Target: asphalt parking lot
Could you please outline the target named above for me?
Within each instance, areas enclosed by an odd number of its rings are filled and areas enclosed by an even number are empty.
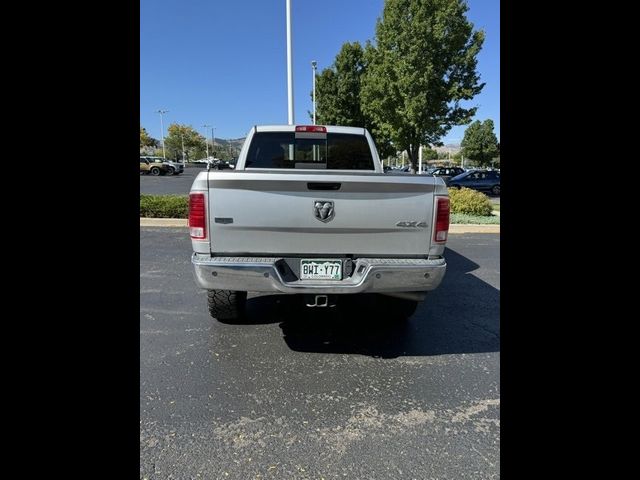
[[[500,455],[500,270],[498,234],[451,234],[446,254],[449,269],[441,286],[430,294],[407,324],[378,319],[367,295],[348,308],[308,309],[299,305],[291,297],[250,295],[247,325],[221,323],[208,316],[205,293],[194,284],[190,262],[191,248],[186,229],[140,228],[140,479],[268,479],[367,479],[371,478],[446,479],[499,479]]]
[[[140,193],[144,194],[165,195],[171,194],[186,195],[189,193],[193,181],[199,172],[205,171],[205,167],[200,166],[186,167],[184,173],[176,176],[160,176],[156,177],[149,175],[140,175]],[[493,203],[500,204],[500,197],[488,196]]]
[[[166,195],[172,194],[181,195],[187,195],[197,174],[207,169],[203,166],[191,166],[185,168],[183,173],[178,175],[162,176],[140,175],[140,194]]]

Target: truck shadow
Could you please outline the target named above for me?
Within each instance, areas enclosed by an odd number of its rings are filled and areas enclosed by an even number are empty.
[[[384,318],[381,314],[377,300],[385,298],[374,295],[357,295],[333,308],[306,308],[299,296],[273,295],[253,298],[248,301],[247,312],[249,323],[279,323],[286,343],[293,351],[322,353],[359,354],[383,358],[467,353],[500,352],[500,325],[499,290],[470,273],[479,266],[451,249],[447,249],[445,255],[448,264],[447,273],[439,288],[428,294],[426,300],[420,304],[415,314],[407,322]]]

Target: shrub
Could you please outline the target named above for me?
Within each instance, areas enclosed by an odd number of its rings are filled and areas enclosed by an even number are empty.
[[[464,188],[459,189],[451,188],[449,190],[451,209],[451,213],[455,213],[480,216],[490,216],[493,208],[491,203],[488,197],[482,193],[472,189]]]
[[[188,218],[188,197],[177,195],[152,195],[140,194],[140,217],[161,218]]]

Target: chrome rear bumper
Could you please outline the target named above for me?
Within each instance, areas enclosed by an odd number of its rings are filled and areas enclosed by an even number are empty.
[[[427,259],[360,258],[354,261],[353,274],[340,281],[324,280],[306,280],[284,281],[275,263],[282,259],[278,257],[213,257],[209,255],[194,253],[192,257],[196,281],[201,288],[259,292],[266,292],[290,294],[342,294],[408,292],[428,291],[437,288],[443,279],[446,269],[445,258]]]

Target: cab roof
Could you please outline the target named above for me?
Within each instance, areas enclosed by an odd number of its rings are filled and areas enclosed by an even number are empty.
[[[352,127],[328,125],[315,125],[315,127],[325,127],[328,134],[329,133],[338,133],[349,134],[364,135],[366,129],[363,127]],[[313,125],[298,124],[296,125],[255,125],[256,132],[296,132],[296,127],[303,126],[311,126]]]

